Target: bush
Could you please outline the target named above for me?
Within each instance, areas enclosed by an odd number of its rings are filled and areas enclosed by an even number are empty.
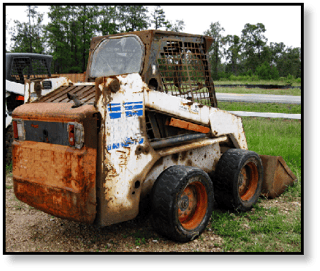
[[[218,77],[220,81],[225,81],[230,80],[230,76],[232,75],[231,73],[223,72],[218,72]]]
[[[250,79],[250,81],[259,81],[259,79],[258,75],[252,75]]]
[[[256,73],[259,77],[260,79],[267,80],[273,79],[277,80],[279,77],[279,73],[276,67],[274,66],[271,67],[266,61],[256,68]]]
[[[247,76],[252,77],[253,75],[253,73],[251,69],[249,69],[246,73]]]
[[[279,73],[276,67],[274,65],[271,69],[270,76],[272,77],[269,79],[273,79],[278,80],[279,78]]]
[[[289,73],[286,78],[286,85],[287,85],[291,86],[295,80],[295,77]]]
[[[279,81],[283,82],[287,79],[285,77],[279,77]]]

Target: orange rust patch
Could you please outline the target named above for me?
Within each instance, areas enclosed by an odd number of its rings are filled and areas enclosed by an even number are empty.
[[[13,142],[13,177],[15,194],[18,199],[38,209],[58,217],[67,218],[71,220],[89,223],[93,223],[96,213],[96,193],[95,184],[96,172],[96,149],[84,147],[80,150],[65,146],[36,142],[25,141],[23,142]]]

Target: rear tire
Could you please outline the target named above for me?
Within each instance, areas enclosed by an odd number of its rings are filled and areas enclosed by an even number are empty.
[[[199,236],[205,229],[211,216],[213,209],[213,186],[208,174],[199,168],[175,165],[170,167],[161,173],[154,185],[151,194],[152,218],[152,224],[155,230],[160,234],[176,241],[185,242],[192,240]]]
[[[215,174],[214,183],[214,190],[216,203],[221,206],[238,211],[249,211],[257,201],[261,193],[263,177],[263,169],[261,160],[258,154],[252,151],[237,149],[230,149],[223,154],[218,162]]]

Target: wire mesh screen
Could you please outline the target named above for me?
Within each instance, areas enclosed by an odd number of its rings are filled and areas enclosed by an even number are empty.
[[[23,84],[25,79],[37,78],[41,78],[48,77],[48,70],[46,66],[46,61],[43,59],[35,59],[23,57],[19,58],[14,58],[12,65],[11,72],[11,76],[14,81],[18,82]]]
[[[184,98],[210,106],[214,105],[213,84],[210,84],[210,74],[208,70],[208,62],[206,54],[204,52],[203,43],[170,40],[166,40],[161,48],[158,60],[159,69],[161,74],[164,91],[174,96],[178,96]]]

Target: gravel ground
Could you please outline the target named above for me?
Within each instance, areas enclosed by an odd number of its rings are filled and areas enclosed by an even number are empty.
[[[134,220],[107,227],[101,229],[94,226],[70,221],[58,218],[37,210],[19,201],[14,195],[12,175],[8,175],[6,179],[6,227],[5,229],[6,247],[5,251],[9,253],[14,252],[220,252],[221,248],[222,240],[219,236],[214,234],[210,228],[206,229],[199,238],[191,242],[182,244],[171,241],[155,233],[151,225],[149,217],[138,217]]]

